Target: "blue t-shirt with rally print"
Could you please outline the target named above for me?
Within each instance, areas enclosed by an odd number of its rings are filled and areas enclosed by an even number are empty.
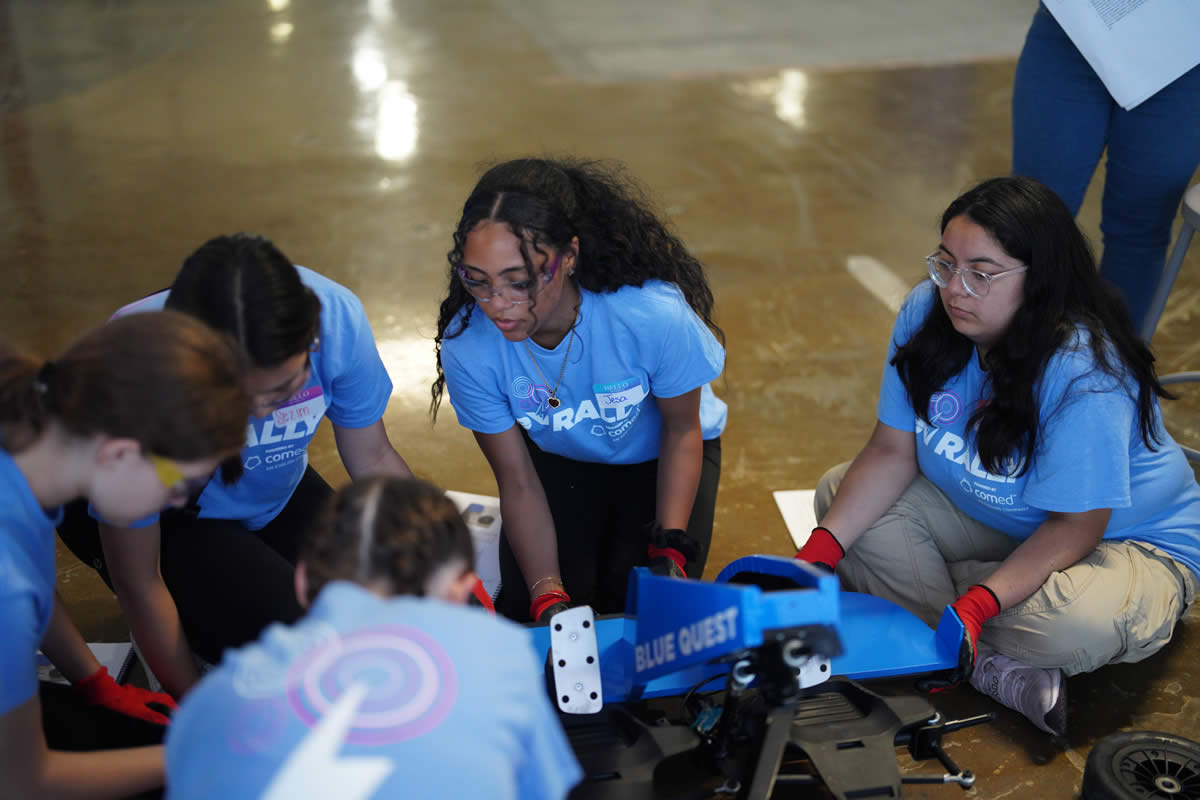
[[[974,352],[966,367],[930,398],[928,424],[916,415],[896,368],[890,363],[898,346],[908,341],[924,321],[937,297],[936,288],[928,280],[914,289],[905,302],[895,323],[878,406],[878,420],[896,429],[915,432],[919,470],[969,516],[1015,538],[1027,539],[1051,512],[1078,512],[1111,507],[1112,514],[1104,535],[1105,539],[1142,541],[1160,548],[1200,575],[1200,487],[1181,449],[1164,428],[1158,403],[1154,402],[1154,424],[1161,441],[1152,451],[1141,437],[1136,404],[1137,382],[1130,377],[1117,380],[1096,367],[1087,331],[1082,329],[1050,359],[1036,390],[1041,429],[1030,467],[1024,474],[990,474],[981,464],[966,424],[973,411],[991,398],[988,377]]]
[[[564,798],[582,775],[545,690],[543,663],[535,655],[528,630],[475,609],[414,597],[380,598],[352,583],[336,582],[324,587],[306,617],[293,626],[271,625],[257,643],[226,653],[221,663],[189,693],[173,716],[166,738],[167,797],[172,800],[220,798],[227,800],[318,797],[364,800],[368,798],[483,798],[507,800]]]
[[[662,418],[654,398],[673,398],[702,387],[700,413],[703,439],[719,437],[725,426],[728,407],[712,393],[710,382],[720,375],[724,364],[724,349],[674,284],[653,280],[640,287],[628,286],[601,294],[583,289],[574,340],[568,335],[553,349],[546,349],[529,340],[511,343],[478,309],[472,312],[466,329],[461,328],[468,309],[464,308],[450,324],[441,350],[447,390],[461,426],[485,434],[500,433],[519,423],[542,450],[579,461],[612,464],[638,464],[658,458]],[[563,373],[556,395],[561,404],[552,409],[548,381]]]
[[[323,417],[343,428],[360,428],[375,424],[384,414],[393,386],[379,354],[362,302],[347,288],[311,270],[297,266],[301,279],[321,301],[319,344],[311,354],[312,370],[307,384],[269,416],[249,418],[247,444],[241,455],[244,468],[243,476],[234,484],[225,484],[218,475],[211,480],[198,499],[199,517],[243,521],[251,531],[264,527],[282,511],[303,476],[308,462],[307,449]],[[122,308],[116,315],[162,309],[167,295],[164,291]],[[141,522],[146,525],[157,519],[157,515]]]
[[[51,513],[40,507],[25,477],[8,452],[0,449],[0,629],[3,633],[3,642],[0,646],[0,714],[6,713],[30,700],[36,694],[38,685],[36,656],[52,614],[55,600],[55,527],[62,518],[61,508]]]

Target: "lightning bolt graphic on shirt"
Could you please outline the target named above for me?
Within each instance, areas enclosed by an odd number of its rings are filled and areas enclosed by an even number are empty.
[[[338,756],[358,710],[368,691],[367,685],[355,683],[344,692],[320,721],[304,738],[285,761],[262,795],[260,800],[295,800],[299,798],[321,798],[338,797],[344,800],[366,800],[371,797],[395,767],[387,757],[342,757]]]

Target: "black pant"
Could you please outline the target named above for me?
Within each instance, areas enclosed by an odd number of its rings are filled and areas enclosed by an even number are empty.
[[[254,641],[271,622],[292,623],[304,613],[294,595],[294,568],[304,532],[317,520],[334,491],[310,465],[285,508],[263,530],[249,531],[241,521],[199,518],[194,509],[168,510],[161,517],[161,568],[164,581],[174,600],[191,649],[206,661],[217,664],[224,649]],[[95,520],[88,517],[86,503],[77,502],[69,505],[58,535],[82,562],[96,568],[102,578],[112,588]]]
[[[648,562],[647,528],[657,517],[657,460],[631,465],[612,465],[577,461],[542,451],[526,436],[526,444],[545,492],[556,531],[561,576],[574,605],[591,605],[597,613],[623,613],[630,569]],[[688,534],[700,544],[700,557],[687,563],[687,574],[695,579],[702,575],[711,542],[721,458],[720,437],[704,442],[701,475],[688,526]],[[502,528],[499,552],[502,589],[497,603],[497,611],[518,622],[528,622],[530,599],[525,580]]]
[[[71,687],[42,681],[39,688],[43,728],[48,749],[63,751],[92,751],[162,744],[166,730],[164,726],[126,716],[113,711],[86,703]],[[161,789],[138,795],[138,799],[162,797]]]

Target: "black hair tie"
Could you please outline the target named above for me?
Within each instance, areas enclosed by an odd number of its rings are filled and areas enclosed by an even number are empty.
[[[54,382],[55,376],[57,372],[57,365],[52,361],[47,360],[38,371],[34,379],[34,384],[35,388],[39,394],[44,395],[48,394]]]

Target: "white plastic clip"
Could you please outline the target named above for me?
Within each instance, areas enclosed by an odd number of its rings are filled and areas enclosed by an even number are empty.
[[[600,712],[603,704],[598,648],[593,610],[588,606],[579,606],[555,614],[550,621],[550,651],[556,690],[556,701],[562,712],[574,714],[591,714]]]

